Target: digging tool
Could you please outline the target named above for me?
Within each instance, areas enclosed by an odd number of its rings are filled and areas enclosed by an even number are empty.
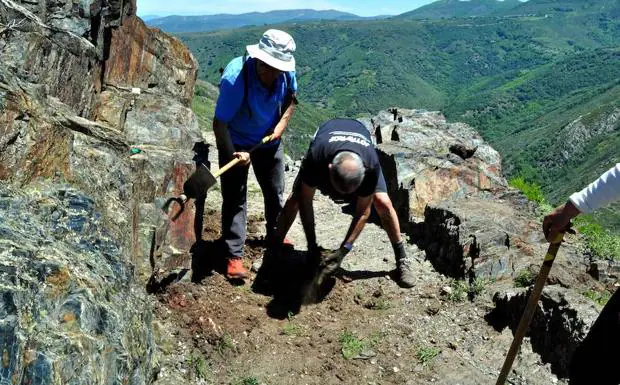
[[[170,204],[174,202],[179,203],[180,209],[170,220],[174,221],[179,217],[184,210],[186,201],[191,198],[193,199],[204,196],[211,187],[216,184],[216,179],[231,168],[241,161],[239,158],[235,158],[222,167],[213,174],[204,163],[200,163],[197,169],[188,179],[183,186],[183,194],[176,197],[169,198],[162,207],[163,212],[168,213]],[[251,153],[262,145],[272,140],[272,134],[264,138],[247,152]]]
[[[326,254],[327,250],[320,248],[312,252],[316,253],[310,257],[315,260],[316,265],[311,279],[302,286],[302,302],[305,304],[309,304],[314,303],[321,297],[321,293],[325,280],[334,274],[339,268],[346,254],[339,249],[330,252]]]
[[[556,237],[550,244],[537,278],[533,289],[530,295],[517,329],[515,333],[513,341],[506,357],[501,372],[495,385],[504,385],[510,371],[519,348],[526,333],[532,319],[543,289],[558,251],[563,240],[564,235],[564,231],[559,233]],[[569,231],[570,229],[564,230]]]

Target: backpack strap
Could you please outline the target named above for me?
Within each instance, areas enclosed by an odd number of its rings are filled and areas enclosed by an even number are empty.
[[[249,103],[245,103],[247,100],[248,91],[249,85],[249,66],[248,62],[249,58],[246,51],[243,56],[243,62],[242,71],[244,82],[244,92],[242,101],[242,105],[247,104],[248,110],[249,118],[252,119],[252,110]]]

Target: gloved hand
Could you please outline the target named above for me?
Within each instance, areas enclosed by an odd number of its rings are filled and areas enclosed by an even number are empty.
[[[342,246],[338,249],[333,251],[323,258],[319,266],[321,271],[325,275],[330,275],[334,274],[341,264],[343,260],[350,250]]]

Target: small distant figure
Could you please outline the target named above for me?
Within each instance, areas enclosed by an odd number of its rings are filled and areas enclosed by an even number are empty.
[[[397,108],[391,108],[393,109],[389,110],[393,115],[393,120],[396,121],[398,117],[398,112]]]
[[[401,116],[398,117],[398,122],[401,123],[403,122],[403,117]]]
[[[379,144],[383,143],[381,128],[380,124],[379,126],[378,124],[375,129],[375,133],[376,143]]]
[[[398,125],[395,125],[393,129],[391,135],[391,141],[399,142],[400,140],[400,138],[397,129],[398,129]]]

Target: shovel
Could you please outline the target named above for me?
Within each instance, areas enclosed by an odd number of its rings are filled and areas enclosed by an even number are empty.
[[[178,203],[180,207],[179,211],[170,219],[174,221],[180,216],[184,210],[186,201],[191,198],[195,199],[199,197],[203,197],[212,186],[216,184],[216,179],[235,165],[240,162],[240,158],[235,158],[222,167],[213,174],[204,163],[199,163],[197,170],[190,176],[183,186],[183,194],[176,197],[169,198],[162,207],[162,210],[168,214],[170,205],[174,202]],[[272,139],[272,134],[264,138],[247,152],[251,153],[258,148]]]
[[[497,381],[495,385],[504,385],[511,369],[519,348],[532,320],[537,305],[542,293],[545,284],[556,256],[564,237],[564,232],[560,232],[554,240],[550,244],[534,286],[529,298],[515,334],[514,338],[504,362],[503,366]],[[564,231],[572,232],[569,228]]]

